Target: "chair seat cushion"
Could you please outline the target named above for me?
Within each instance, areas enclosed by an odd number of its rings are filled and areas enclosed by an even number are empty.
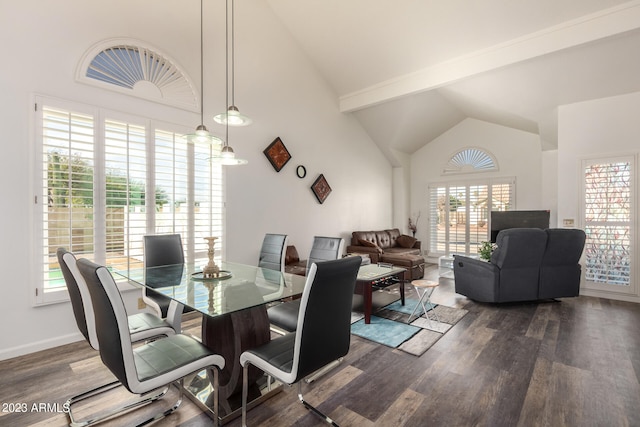
[[[128,316],[128,324],[132,342],[136,342],[163,335],[167,336],[175,334],[175,332],[171,325],[165,320],[153,314],[144,312],[145,313],[139,313]]]
[[[300,299],[286,302],[270,307],[267,311],[270,323],[288,332],[292,332],[296,330],[297,326],[299,309],[300,309]]]
[[[213,355],[214,353],[201,343],[194,339],[186,335],[178,334],[149,343],[134,349],[134,358],[138,379],[142,382],[175,370],[181,367],[185,367],[197,360]],[[175,377],[180,378],[180,374]]]
[[[241,359],[250,360],[251,363],[259,368],[264,365],[258,359],[279,370],[285,373],[291,373],[293,364],[294,348],[296,333],[293,333],[281,336],[255,349],[250,349],[243,353]]]

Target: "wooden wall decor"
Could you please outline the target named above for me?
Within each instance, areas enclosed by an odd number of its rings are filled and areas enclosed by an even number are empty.
[[[324,203],[324,202],[332,190],[323,174],[320,174],[314,182],[311,187],[312,190],[317,199],[320,204]]]
[[[278,136],[263,152],[273,167],[278,172],[282,169],[291,158],[291,156],[281,139]]]

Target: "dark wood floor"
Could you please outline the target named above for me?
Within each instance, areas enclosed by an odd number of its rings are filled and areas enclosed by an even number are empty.
[[[305,397],[343,426],[640,426],[640,305],[589,297],[582,297],[552,302],[501,305],[479,304],[454,294],[452,280],[440,279],[441,285],[432,296],[435,303],[466,308],[470,312],[420,358],[352,336],[351,350],[342,365],[310,386],[304,385]],[[112,379],[95,352],[82,342],[0,362],[0,425],[23,426],[31,425],[62,426],[68,423],[65,413],[31,411],[34,403],[61,404],[71,395]],[[325,425],[297,403],[297,387],[288,389],[249,412],[249,425],[274,426],[308,426]],[[210,426],[210,419],[186,399],[178,412],[156,424],[164,426]],[[142,414],[135,412],[105,425],[133,425]],[[7,413],[9,404],[27,403],[28,413]],[[99,398],[95,408],[112,403],[121,396]],[[428,278],[437,278],[435,266],[427,271]],[[227,425],[240,426],[239,419]]]

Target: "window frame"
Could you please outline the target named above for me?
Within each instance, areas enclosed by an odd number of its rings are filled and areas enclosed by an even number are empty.
[[[163,132],[179,136],[187,134],[189,130],[186,126],[129,113],[47,96],[36,94],[33,96],[34,120],[32,137],[33,167],[33,223],[31,258],[35,261],[35,268],[31,269],[29,278],[31,301],[32,306],[40,306],[69,301],[69,295],[65,286],[53,289],[46,288],[44,279],[46,257],[45,238],[45,204],[49,203],[46,193],[46,169],[47,159],[45,155],[43,109],[47,107],[62,110],[70,113],[91,116],[93,121],[93,185],[92,189],[93,205],[92,225],[93,229],[93,253],[98,263],[104,263],[107,255],[106,238],[107,223],[104,213],[106,201],[106,175],[108,166],[105,162],[105,124],[107,120],[118,120],[131,125],[141,125],[145,127],[146,153],[145,210],[146,234],[154,234],[156,225],[155,216],[156,201],[155,194],[155,148],[157,133]],[[217,257],[223,256],[224,246],[225,212],[224,169],[212,164],[205,173],[209,176],[212,196],[217,190],[219,198],[214,199],[209,207],[208,229],[199,234],[215,229],[221,231],[216,252]],[[199,235],[191,214],[188,222],[189,236],[183,236],[192,243],[185,247],[185,255],[190,259],[201,254],[201,245],[192,237]],[[187,160],[186,174],[193,175],[203,171],[196,171],[194,165],[196,151],[191,143],[186,143]],[[122,290],[133,289],[126,281],[117,283]],[[194,179],[191,175],[189,185],[192,196]]]

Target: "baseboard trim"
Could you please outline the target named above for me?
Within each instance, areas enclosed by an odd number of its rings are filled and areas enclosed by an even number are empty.
[[[0,361],[22,356],[32,353],[80,341],[81,341],[85,338],[78,332],[76,333],[70,334],[23,345],[14,347],[7,349],[0,350]]]
[[[606,299],[622,301],[636,303],[640,303],[640,296],[615,293],[590,289],[580,288],[580,296],[585,296],[596,297]]]

